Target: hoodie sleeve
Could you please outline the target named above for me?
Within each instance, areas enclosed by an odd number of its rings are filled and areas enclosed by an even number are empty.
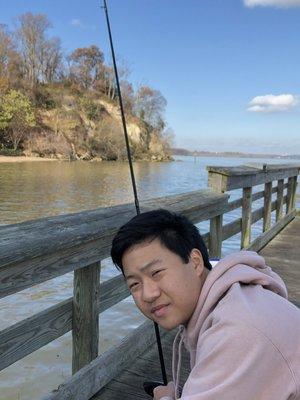
[[[207,330],[199,339],[197,347],[195,364],[184,386],[181,398],[183,400],[254,400],[263,400],[286,399],[296,393],[296,385],[288,365],[279,351],[271,341],[262,333],[254,327],[250,326],[243,322],[226,321],[217,323]]]

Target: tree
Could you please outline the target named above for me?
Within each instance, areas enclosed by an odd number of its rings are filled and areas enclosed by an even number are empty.
[[[121,90],[123,103],[124,107],[126,111],[132,112],[132,110],[134,102],[134,91],[131,83],[130,83],[126,80],[122,80],[120,83]]]
[[[28,97],[23,94],[19,91],[15,90],[11,90],[5,95],[3,97],[0,102],[0,129],[4,130],[6,135],[8,139],[11,143],[14,150],[17,150],[20,143],[25,137],[27,132],[30,127],[34,127],[36,123],[34,112],[33,108]]]
[[[61,50],[61,42],[59,38],[54,37],[45,42],[40,55],[40,60],[42,68],[42,72],[43,80],[48,83],[52,83],[55,79],[62,69],[62,58],[63,58]]]
[[[58,38],[46,39],[46,31],[52,26],[46,15],[40,14],[25,13],[18,18],[18,22],[19,26],[17,32],[17,38],[19,39],[20,49],[25,77],[29,82],[31,88],[34,88],[38,82],[51,82],[54,78],[56,73],[60,66],[62,57],[60,46],[60,41]]]
[[[96,81],[96,88],[98,88],[108,96],[112,100],[116,99],[117,91],[115,74],[112,61],[110,61],[108,65],[103,65],[102,73],[100,76],[100,81]],[[117,65],[118,63],[118,74],[122,92],[125,91],[125,96],[128,95],[128,100],[133,103],[133,90],[131,84],[127,81],[127,77],[128,77],[130,73],[130,69],[124,60],[118,60]]]
[[[170,127],[168,127],[161,132],[161,142],[165,153],[170,157],[171,157],[172,153],[172,147],[174,147],[175,139],[175,134],[172,128]]]
[[[74,79],[82,86],[86,89],[90,88],[103,74],[103,68],[104,56],[102,51],[95,45],[91,45],[90,47],[78,48],[73,51],[68,59],[71,61],[71,77]]]
[[[112,66],[105,66],[104,71],[105,92],[105,93],[112,101],[115,97],[116,93],[116,86],[115,75],[114,70]]]
[[[0,23],[0,92],[5,92],[8,88],[10,86],[14,85],[19,79],[21,75],[20,66],[20,59],[19,55],[16,51],[12,36],[7,30],[6,26]]]
[[[153,128],[161,130],[165,127],[164,114],[167,102],[163,96],[160,91],[151,88],[147,86],[141,86],[138,90],[136,95],[135,102],[133,109],[136,115]]]

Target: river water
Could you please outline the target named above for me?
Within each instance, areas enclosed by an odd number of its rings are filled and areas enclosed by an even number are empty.
[[[132,202],[132,189],[127,163],[49,162],[25,162],[23,163],[0,163],[0,225],[11,224],[48,216],[70,213],[123,203]],[[0,372],[0,400],[37,400],[56,387],[71,375],[71,332],[58,339]],[[144,199],[192,191],[207,187],[206,165],[215,165],[230,166],[253,163],[284,163],[280,160],[235,158],[212,158],[176,157],[174,162],[153,163],[143,162],[134,163],[139,198]],[[73,274],[70,273],[0,300],[0,330],[9,326],[72,296]],[[102,352],[114,344],[142,322],[143,318],[128,298],[100,315],[100,338],[99,351]],[[224,255],[239,249],[240,235],[234,237],[224,242],[222,251]],[[109,259],[102,262],[101,282],[117,274]],[[240,210],[226,215],[225,223],[240,216]],[[253,225],[253,238],[261,233],[261,223]],[[208,223],[200,223],[199,228],[203,234],[208,228]],[[231,201],[240,196],[240,192],[234,191],[231,195]],[[299,164],[299,159],[290,162]],[[261,202],[256,202],[256,207],[261,206]]]

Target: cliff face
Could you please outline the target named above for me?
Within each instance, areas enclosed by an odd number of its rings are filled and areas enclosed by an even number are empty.
[[[38,127],[29,135],[24,144],[24,154],[29,155],[37,155],[63,159],[100,160],[123,160],[127,158],[120,112],[117,104],[104,98],[99,98],[56,90],[52,90],[51,95],[52,102],[50,107],[38,107],[37,112]],[[127,129],[134,159],[149,160],[169,160],[170,156],[161,134],[153,129],[147,124],[133,115],[130,110],[126,110]]]

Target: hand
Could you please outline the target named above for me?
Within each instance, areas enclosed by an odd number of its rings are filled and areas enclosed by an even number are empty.
[[[169,382],[167,386],[157,386],[154,390],[154,400],[158,400],[165,396],[168,396],[175,399],[175,387],[173,382]]]

